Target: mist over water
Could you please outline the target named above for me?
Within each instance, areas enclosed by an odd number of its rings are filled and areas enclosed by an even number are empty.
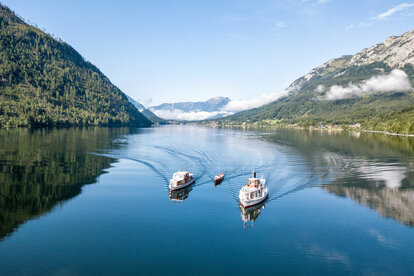
[[[0,131],[0,274],[177,274],[249,273],[284,274],[409,274],[413,271],[414,223],[414,139],[362,133],[311,132],[288,129],[232,129],[189,126],[167,126],[144,129],[100,128]],[[247,209],[239,207],[238,192],[254,170],[266,179],[270,197],[263,204]],[[185,189],[169,193],[168,181],[179,168],[194,172],[196,183]],[[226,179],[219,185],[215,185],[213,177],[223,171]]]

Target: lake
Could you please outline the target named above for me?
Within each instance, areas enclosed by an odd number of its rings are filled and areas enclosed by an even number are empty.
[[[414,139],[359,132],[327,132],[287,129],[257,129],[211,128],[196,126],[165,126],[144,129],[112,128],[15,129],[0,130],[0,275],[134,275],[139,274],[204,275],[221,274],[238,275],[261,274],[322,275],[326,274],[381,275],[413,275],[414,268]],[[248,210],[238,207],[238,192],[253,170],[267,179],[269,197],[265,203]],[[168,182],[174,172],[181,168],[193,172],[197,181],[185,190],[169,193]],[[226,179],[219,185],[214,184],[213,177],[223,170]]]

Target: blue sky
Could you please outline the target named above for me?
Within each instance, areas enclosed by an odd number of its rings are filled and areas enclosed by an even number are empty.
[[[244,0],[210,0],[202,1],[186,0],[116,1],[94,0],[72,1],[40,0],[3,0],[2,2],[28,21],[69,43],[110,78],[112,82],[133,98],[143,103],[152,105],[166,102],[206,100],[215,96],[228,96],[234,100],[255,98],[261,95],[281,91],[297,78],[330,59],[345,54],[353,54],[364,48],[380,42],[392,35],[399,35],[414,28],[414,2],[385,0],[350,1],[342,0],[264,0],[260,1]]]

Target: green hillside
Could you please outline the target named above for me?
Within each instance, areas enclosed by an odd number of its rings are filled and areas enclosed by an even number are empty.
[[[38,126],[63,125],[150,126],[150,121],[145,117],[130,103],[125,95],[103,74],[94,65],[87,61],[69,45],[56,39],[36,28],[27,24],[6,7],[0,4],[0,126]]]
[[[216,120],[219,124],[238,124],[242,123],[255,124],[289,125],[308,126],[316,126],[330,124],[336,125],[360,123],[364,129],[381,130],[402,133],[414,133],[414,96],[412,90],[400,91],[396,90],[383,93],[368,93],[358,97],[350,97],[339,99],[326,100],[326,92],[318,91],[318,87],[322,85],[327,89],[335,85],[345,87],[351,84],[360,84],[373,77],[386,75],[395,69],[404,70],[412,86],[414,82],[414,68],[411,61],[414,54],[414,50],[411,46],[414,40],[414,30],[399,37],[390,37],[392,43],[382,43],[361,51],[354,56],[344,56],[330,61],[321,66],[310,71],[309,74],[296,80],[289,88],[289,94],[267,105],[254,109],[238,113],[234,115]],[[394,59],[393,54],[400,52],[407,53],[408,59],[398,60],[402,55],[398,54]]]
[[[376,73],[370,70],[374,65],[357,68],[353,68],[343,75],[339,77],[331,77],[327,76],[322,78],[316,79],[303,86],[299,92],[283,97],[272,103],[259,108],[239,113],[221,120],[222,123],[259,122],[266,120],[274,120],[282,124],[297,124],[301,126],[307,126],[311,125],[316,126],[320,124],[351,124],[359,122],[368,127],[368,122],[370,128],[376,129],[380,125],[370,123],[371,119],[380,120],[384,122],[388,119],[387,115],[393,112],[396,114],[402,114],[402,109],[414,106],[414,97],[412,92],[401,92],[397,91],[388,93],[382,93],[368,94],[361,97],[328,101],[319,99],[319,94],[315,91],[317,86],[321,84],[328,86],[335,84],[340,85],[345,85],[351,81],[355,82],[361,80],[367,79]],[[414,78],[414,71],[412,66],[406,65],[403,69],[410,78],[411,82]],[[384,64],[375,64],[387,72],[392,70]],[[401,121],[400,129],[407,129],[405,121]],[[414,117],[406,117],[413,122]]]

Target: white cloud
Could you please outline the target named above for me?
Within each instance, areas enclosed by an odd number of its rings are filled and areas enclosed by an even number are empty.
[[[271,29],[271,31],[276,32],[281,29],[285,28],[286,27],[286,23],[282,21],[280,22],[279,22],[275,24],[274,25]]]
[[[383,20],[387,19],[394,14],[400,11],[413,7],[414,5],[413,3],[402,3],[390,9],[385,12],[373,17],[373,19],[378,20]]]
[[[372,21],[368,21],[370,22],[361,22],[355,25],[353,24],[349,25],[345,27],[345,30],[350,30],[356,28],[362,28],[371,26],[375,23]]]
[[[209,119],[215,117],[221,117],[231,115],[238,112],[259,107],[272,102],[285,95],[290,91],[295,89],[291,88],[293,89],[268,94],[264,94],[258,97],[244,100],[239,100],[231,101],[219,111],[208,112],[204,111],[199,111],[185,112],[179,109],[169,110],[159,110],[151,109],[151,111],[159,117],[164,119],[171,120],[177,120],[192,121]]]
[[[398,243],[394,240],[390,238],[388,238],[377,230],[375,229],[369,229],[368,231],[369,235],[376,239],[379,243],[383,245],[388,247],[395,248],[398,246]]]
[[[190,121],[204,120],[207,119],[217,116],[224,116],[233,114],[232,112],[222,111],[216,111],[212,112],[200,111],[185,112],[179,109],[176,109],[172,110],[150,110],[159,117],[168,120]]]
[[[313,3],[311,4],[314,6],[324,4],[329,2],[332,0],[318,0]]]
[[[275,28],[280,28],[278,29],[282,28],[286,26],[286,23],[284,22],[279,22],[275,24]]]
[[[325,86],[321,84],[322,85],[318,85],[316,89],[317,92],[320,93],[324,92],[326,90]]]
[[[229,102],[223,109],[223,110],[231,112],[238,112],[242,111],[259,107],[267,104],[270,103],[287,94],[288,90],[284,90],[284,91],[261,95],[260,97],[243,100],[237,100]]]
[[[388,189],[393,189],[398,188],[402,185],[402,181],[404,180],[406,172],[406,168],[402,167],[386,165],[382,164],[375,165],[363,162],[358,169],[359,172],[362,173],[362,178],[363,178],[375,181],[383,181]]]
[[[304,251],[306,257],[308,258],[320,260],[320,259],[324,259],[326,262],[331,263],[341,263],[345,265],[349,265],[349,259],[347,255],[346,254],[335,249],[327,248],[322,246],[318,244],[313,244],[308,247],[300,248],[300,249]]]
[[[332,1],[330,0],[318,0],[317,2],[318,4],[322,4]]]
[[[347,87],[336,85],[333,86],[327,91],[322,87],[318,86],[316,90],[317,92],[321,93],[325,90],[326,92],[324,99],[333,100],[354,97],[360,97],[364,94],[366,94],[378,92],[409,91],[413,89],[410,83],[407,75],[403,70],[395,69],[387,75],[374,76],[369,79],[358,84],[349,83]]]
[[[351,30],[349,29],[368,27],[381,20],[385,20],[390,18],[393,15],[398,12],[414,7],[414,3],[402,3],[382,13],[372,17],[367,21],[365,22],[361,22],[357,24],[352,24],[345,27],[346,30]]]

